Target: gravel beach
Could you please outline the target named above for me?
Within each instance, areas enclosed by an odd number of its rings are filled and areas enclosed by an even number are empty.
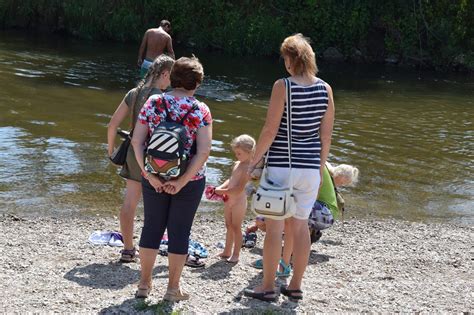
[[[256,248],[243,250],[240,261],[236,266],[215,258],[220,250],[214,245],[224,239],[224,223],[220,215],[200,214],[195,221],[191,237],[207,247],[211,257],[206,260],[206,269],[184,268],[182,287],[192,295],[189,301],[171,304],[162,301],[167,278],[167,259],[159,255],[154,269],[153,290],[146,302],[134,299],[139,273],[139,263],[122,264],[117,262],[119,249],[107,246],[95,246],[88,243],[88,237],[94,230],[115,230],[118,225],[118,219],[109,217],[31,219],[6,215],[0,216],[0,226],[3,236],[0,240],[0,312],[13,313],[141,313],[181,312],[186,313],[259,313],[356,312],[472,312],[474,308],[474,228],[446,224],[418,223],[390,220],[349,220],[325,231],[321,240],[313,245],[308,268],[303,282],[304,300],[294,304],[281,294],[277,303],[267,303],[249,299],[243,296],[243,290],[261,282],[262,272],[249,265],[260,257],[263,237],[260,233]],[[142,223],[139,217],[136,223],[137,242]],[[288,281],[280,278],[279,283]]]

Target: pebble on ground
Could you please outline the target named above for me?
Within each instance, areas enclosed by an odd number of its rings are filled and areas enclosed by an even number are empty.
[[[259,284],[262,278],[262,272],[249,266],[262,255],[263,234],[259,234],[257,245],[254,249],[243,249],[240,262],[234,266],[215,257],[221,249],[214,246],[224,239],[224,224],[221,217],[202,213],[195,220],[191,237],[209,248],[211,258],[207,259],[205,269],[184,268],[181,286],[192,295],[189,301],[170,304],[162,301],[167,281],[167,259],[158,255],[154,271],[152,293],[146,301],[135,300],[134,295],[139,277],[139,263],[123,264],[117,262],[119,249],[107,246],[94,246],[88,243],[88,237],[94,230],[114,230],[118,227],[117,218],[52,218],[30,219],[7,215],[0,216],[0,249],[1,253],[0,274],[0,311],[8,313],[39,313],[48,312],[71,313],[83,312],[94,313],[147,313],[176,311],[202,313],[253,313],[263,311],[291,313],[322,312],[472,312],[474,303],[473,242],[474,228],[446,224],[418,223],[390,220],[350,220],[336,225],[323,233],[321,240],[313,245],[303,284],[304,300],[297,304],[281,295],[276,303],[268,303],[243,297],[243,289]],[[143,222],[137,218],[136,242]],[[289,279],[278,279],[278,284],[284,284]]]

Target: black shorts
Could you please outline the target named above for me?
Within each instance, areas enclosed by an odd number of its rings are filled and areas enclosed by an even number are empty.
[[[146,179],[142,179],[144,211],[144,223],[139,244],[140,247],[154,249],[158,249],[165,230],[167,228],[168,238],[168,252],[174,254],[187,254],[190,232],[194,218],[196,212],[200,203],[205,186],[205,178],[194,181],[191,181],[182,188],[178,193],[174,195],[156,192]]]

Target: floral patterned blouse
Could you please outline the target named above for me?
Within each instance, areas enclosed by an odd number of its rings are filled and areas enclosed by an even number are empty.
[[[210,125],[212,122],[211,112],[206,104],[197,100],[193,97],[177,97],[163,93],[164,94],[152,95],[143,106],[138,116],[138,120],[141,124],[148,125],[148,133],[150,137],[155,129],[162,120],[166,119],[166,112],[164,106],[168,108],[169,115],[172,120],[177,122],[181,120],[184,115],[191,110],[193,104],[197,104],[198,108],[190,112],[183,124],[185,127],[188,141],[185,145],[185,153],[189,154],[192,160],[191,148],[197,136],[197,130],[202,127]],[[205,163],[192,180],[198,180],[205,176],[206,165]]]

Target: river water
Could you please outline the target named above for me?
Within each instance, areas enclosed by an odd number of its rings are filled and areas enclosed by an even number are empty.
[[[124,183],[106,157],[106,125],[126,92],[136,83],[138,70],[135,66],[138,45],[94,42],[31,36],[14,32],[1,32],[0,37],[0,212],[34,216],[116,215],[123,195]],[[391,217],[417,221],[425,220],[473,225],[474,221],[474,76],[420,72],[415,70],[381,66],[332,65],[321,63],[319,76],[332,85],[335,94],[336,120],[330,159],[334,164],[345,163],[356,165],[360,170],[360,181],[357,187],[343,190],[347,206],[347,216],[364,217]],[[204,85],[198,90],[198,97],[210,106],[214,120],[214,136],[212,153],[208,163],[208,183],[219,184],[229,175],[232,159],[229,143],[233,137],[246,132],[258,138],[264,119],[272,85],[275,80],[285,75],[282,60],[274,59],[226,57],[210,53],[196,53],[204,65],[206,75]],[[220,211],[220,204],[202,202],[200,211]],[[178,50],[178,56],[189,52]]]

